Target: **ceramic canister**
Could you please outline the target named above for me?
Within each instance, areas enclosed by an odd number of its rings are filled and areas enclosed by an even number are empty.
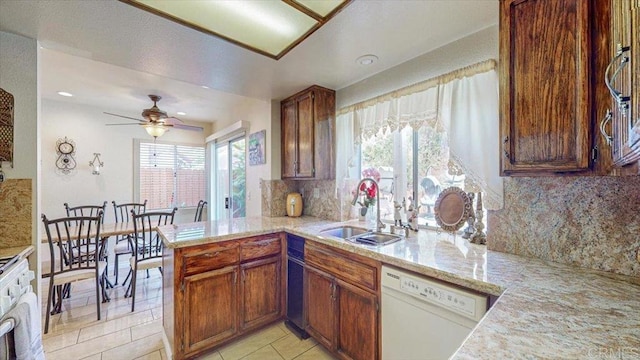
[[[302,198],[300,193],[291,193],[287,195],[286,206],[286,212],[289,217],[298,217],[302,215],[302,211],[303,207]]]

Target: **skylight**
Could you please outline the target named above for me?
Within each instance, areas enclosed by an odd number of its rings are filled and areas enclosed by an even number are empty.
[[[353,0],[185,0],[179,1],[157,0],[120,0],[120,1],[169,19],[202,32],[216,36],[253,51],[275,59],[279,59],[319,28]]]

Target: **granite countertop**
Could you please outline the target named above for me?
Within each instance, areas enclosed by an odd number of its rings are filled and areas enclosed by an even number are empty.
[[[615,354],[616,358],[640,358],[640,279],[574,267],[487,250],[485,246],[471,244],[461,237],[441,232],[421,231],[407,239],[383,246],[371,246],[351,243],[335,237],[318,235],[321,230],[345,224],[364,226],[356,221],[338,223],[311,217],[289,218],[251,217],[219,222],[207,222],[172,225],[159,228],[167,247],[176,248],[229,240],[250,236],[285,231],[352,252],[447,282],[499,297],[496,302],[454,355],[453,359],[576,358],[600,358]]]
[[[22,259],[28,256],[35,251],[34,246],[28,245],[21,246],[5,247],[0,247],[0,258],[6,258],[15,256],[20,255]]]

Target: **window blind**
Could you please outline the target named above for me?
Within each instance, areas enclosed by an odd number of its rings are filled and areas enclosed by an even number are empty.
[[[148,200],[147,209],[168,209],[174,207],[195,207],[200,199],[204,199],[205,193],[205,156],[204,147],[157,143],[147,143],[141,142],[139,152],[140,156],[139,167],[140,200]]]

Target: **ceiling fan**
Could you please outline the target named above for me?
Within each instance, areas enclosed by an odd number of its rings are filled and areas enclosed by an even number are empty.
[[[139,121],[135,123],[105,124],[108,126],[131,125],[140,125],[144,127],[148,134],[156,138],[163,135],[169,128],[173,128],[185,130],[198,131],[203,131],[202,127],[187,125],[183,124],[183,121],[177,118],[168,116],[166,112],[157,107],[157,103],[162,97],[158,95],[148,95],[153,102],[153,106],[148,109],[144,109],[141,115],[145,120],[130,117],[107,112],[103,114]]]

